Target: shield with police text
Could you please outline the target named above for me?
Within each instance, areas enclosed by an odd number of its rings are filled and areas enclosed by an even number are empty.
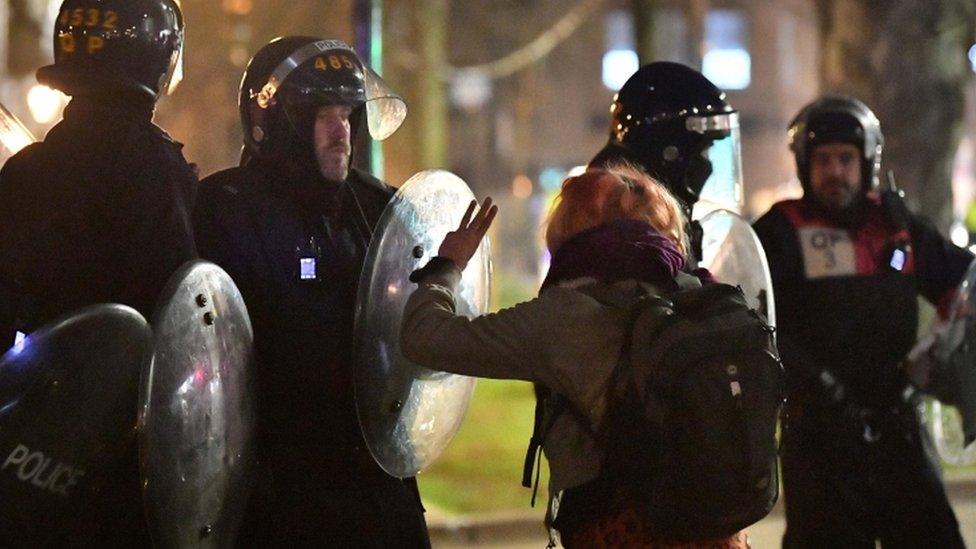
[[[953,463],[976,463],[976,403],[976,260],[970,266],[958,288],[954,302],[950,305],[948,321],[936,328],[930,354],[933,360],[929,383],[925,389],[947,404],[954,406],[957,413],[939,408],[929,419],[929,425],[935,438],[936,446],[944,460]]]
[[[17,342],[0,360],[0,539],[3,545],[54,546],[77,541],[69,536],[85,535],[84,514],[96,498],[102,498],[105,492],[117,492],[121,483],[137,486],[134,471],[131,478],[123,478],[127,460],[134,461],[139,373],[151,356],[151,332],[144,318],[136,311],[123,305],[96,305],[62,318],[27,335],[18,334]]]
[[[146,511],[154,544],[158,547],[231,547],[243,516],[254,458],[254,413],[252,383],[253,363],[252,327],[242,296],[228,274],[214,264],[202,261],[190,261],[173,274],[161,296],[153,316],[154,356],[150,366],[143,373],[140,395],[140,456]]]
[[[0,103],[0,167],[12,156],[28,145],[36,141],[31,132],[4,106]]]
[[[741,287],[749,305],[766,316],[768,324],[775,326],[775,307],[771,275],[765,253],[758,237],[748,222],[735,213],[719,209],[705,215],[700,222],[703,230],[702,259],[700,266],[708,269],[719,282]]]
[[[414,286],[409,280],[410,274],[436,256],[440,244],[449,231],[456,229],[473,195],[464,181],[449,172],[433,170],[416,174],[402,186],[385,210],[376,227],[360,282],[355,325],[355,386],[358,415],[365,440],[374,459],[390,475],[401,478],[412,476],[432,463],[449,443],[458,429],[473,392],[475,379],[423,368],[405,359],[400,352],[399,337],[403,308]],[[456,296],[457,314],[471,318],[487,312],[489,304],[490,282],[490,257],[487,237],[464,271]]]

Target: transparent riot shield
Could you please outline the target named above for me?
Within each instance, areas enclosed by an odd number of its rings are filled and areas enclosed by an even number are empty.
[[[402,186],[384,212],[376,228],[360,283],[355,326],[356,369],[355,374],[356,403],[361,427],[371,454],[386,472],[400,478],[412,476],[432,463],[449,443],[458,429],[473,392],[475,380],[467,377],[428,370],[405,359],[399,351],[399,334],[403,308],[414,286],[407,278],[433,257],[446,234],[457,227],[467,206],[474,197],[465,182],[449,172],[425,171],[414,176]],[[486,239],[465,270],[457,296],[457,312],[470,318],[485,313],[489,307],[490,279],[489,243]]]
[[[742,175],[741,142],[738,113],[722,113],[709,116],[692,116],[687,119],[686,129],[714,138],[702,154],[706,156],[711,166],[712,171],[699,193],[699,200],[694,204],[693,218],[700,219],[712,211],[724,209],[740,215],[744,199]]]
[[[0,168],[11,157],[28,145],[36,141],[34,137],[31,133],[7,108],[0,104]]]
[[[922,340],[932,342],[929,350],[913,350],[910,357],[928,356],[931,360],[928,386],[924,389],[942,401],[931,404],[928,410],[927,423],[940,456],[946,462],[958,464],[976,463],[976,402],[976,294],[976,260],[970,266],[959,287],[955,300],[950,307],[948,321],[936,327],[931,335]]]
[[[749,305],[765,315],[769,324],[775,326],[775,306],[771,276],[766,256],[758,237],[748,223],[735,213],[725,210],[715,210],[703,217],[700,222],[704,233],[700,266],[708,269],[719,282],[741,287]]]
[[[252,383],[253,362],[252,327],[241,294],[229,276],[218,266],[202,261],[191,261],[179,269],[167,283],[153,316],[154,354],[152,363],[143,373],[140,395],[140,456],[146,513],[155,547],[231,547],[243,515],[254,457],[254,413]]]
[[[0,358],[0,539],[3,545],[50,546],[75,541],[65,537],[82,525],[78,523],[83,511],[107,491],[116,491],[121,483],[135,483],[136,478],[123,478],[119,473],[134,453],[139,372],[151,357],[151,332],[145,320],[136,310],[120,305],[96,305],[60,319],[28,335]]]

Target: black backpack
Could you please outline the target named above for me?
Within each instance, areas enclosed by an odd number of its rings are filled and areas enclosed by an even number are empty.
[[[691,276],[678,277],[683,289],[662,295],[642,285],[635,294],[621,295],[621,289],[599,283],[578,289],[604,304],[630,311],[630,330],[612,379],[606,418],[601,425],[593,425],[569,406],[567,400],[556,394],[538,400],[535,429],[527,456],[523,485],[530,486],[533,463],[546,432],[563,411],[573,412],[589,427],[606,455],[599,479],[565,492],[554,524],[558,530],[600,515],[617,506],[638,504],[659,536],[675,540],[702,540],[730,535],[768,515],[778,497],[776,427],[785,392],[783,371],[774,342],[773,330],[759,313],[750,309],[740,288],[722,284],[701,285]]]

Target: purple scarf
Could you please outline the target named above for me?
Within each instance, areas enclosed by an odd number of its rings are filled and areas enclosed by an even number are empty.
[[[542,286],[542,290],[568,280],[586,277],[595,278],[598,282],[609,283],[629,279],[650,283],[663,289],[671,291],[679,289],[673,278],[686,264],[675,244],[649,225],[641,221],[625,219],[611,222],[581,232],[565,243],[554,254],[548,274]]]

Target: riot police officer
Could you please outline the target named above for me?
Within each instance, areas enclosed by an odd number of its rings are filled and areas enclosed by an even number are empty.
[[[190,209],[197,178],[181,153],[181,145],[152,123],[155,102],[174,88],[180,77],[185,25],[176,0],[65,0],[54,27],[54,63],[37,71],[38,81],[72,96],[62,119],[39,144],[32,144],[11,158],[0,172],[0,315],[0,348],[5,350],[13,343],[15,331],[26,333],[63,314],[94,303],[123,303],[148,316],[168,278],[181,264],[197,256],[190,225]],[[103,490],[94,506],[90,503],[80,531],[71,535],[75,541],[103,544],[148,543],[142,518],[134,443],[125,470],[115,472],[125,486]]]
[[[202,182],[194,222],[201,254],[226,269],[239,285],[251,315],[258,361],[257,380],[258,447],[260,478],[250,502],[241,538],[259,543],[295,543],[350,547],[421,547],[430,545],[415,480],[391,478],[375,463],[366,448],[357,421],[352,378],[352,332],[358,279],[374,227],[394,190],[363,171],[350,167],[355,132],[367,126],[373,138],[382,139],[395,132],[407,112],[403,101],[342,42],[305,37],[276,38],[257,53],[246,70],[239,95],[245,150],[241,166],[210,175]]]
[[[156,298],[172,271],[196,255],[189,219],[189,209],[197,179],[181,153],[181,145],[152,123],[154,104],[176,85],[182,59],[184,24],[178,4],[172,0],[65,0],[54,28],[55,63],[38,70],[38,81],[72,96],[61,121],[47,134],[44,142],[27,147],[8,161],[0,174],[0,277],[12,315],[8,316],[2,348],[11,345],[12,329],[29,330],[62,313],[93,303],[114,302],[131,305],[148,317]]]
[[[629,79],[615,96],[611,108],[610,138],[607,144],[590,162],[591,167],[602,167],[621,161],[632,162],[663,183],[682,203],[686,216],[690,221],[693,207],[703,197],[725,207],[735,207],[742,199],[741,165],[738,114],[727,100],[726,94],[699,72],[681,64],[670,62],[655,62],[643,66]],[[696,258],[700,258],[701,233],[696,223],[688,226]]]
[[[787,523],[784,547],[873,547],[877,538],[884,547],[963,547],[963,543],[937,469],[926,453],[924,435],[917,416],[917,396],[899,366],[916,339],[919,294],[936,305],[946,305],[973,256],[949,243],[929,224],[908,212],[897,193],[878,189],[883,141],[879,120],[863,102],[849,97],[827,96],[806,106],[790,125],[789,136],[804,194],[801,199],[777,203],[754,224],[767,254],[779,303],[778,345],[788,374],[789,392],[782,461]]]

